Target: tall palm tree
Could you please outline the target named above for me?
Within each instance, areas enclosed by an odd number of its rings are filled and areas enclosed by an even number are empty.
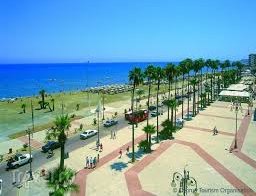
[[[46,92],[43,88],[40,92],[39,90],[39,93],[41,97],[41,109],[45,109],[45,96]]]
[[[50,192],[50,195],[55,196],[61,196],[65,195],[70,192],[77,192],[79,189],[78,185],[74,184],[73,181],[75,175],[75,171],[69,168],[65,167],[62,170],[58,167],[48,172],[48,173],[46,178],[48,187],[54,191]]]
[[[189,109],[190,93],[190,84],[189,86],[190,82],[190,71],[192,70],[193,62],[191,59],[188,58],[184,60],[185,62],[185,63],[187,70],[187,93],[188,97],[187,102],[188,106],[187,107],[187,116],[188,114],[187,118],[189,118]]]
[[[185,61],[181,61],[179,65],[180,72],[182,75],[182,120],[184,116],[184,85],[185,75],[187,72],[187,67]]]
[[[136,110],[138,110],[138,107],[137,106],[140,101],[141,101],[141,97],[144,93],[144,90],[142,89],[137,89],[136,92],[136,97],[137,95],[136,102]]]
[[[210,101],[209,97],[211,94],[211,101],[212,99],[212,80],[213,78],[212,73],[210,76],[208,71],[210,67],[211,69],[212,67],[213,61],[211,59],[207,59],[206,61],[207,71],[206,78],[206,82],[209,88],[209,86],[208,78],[210,78],[210,87],[211,85],[210,90],[208,87],[207,92],[208,90],[207,94],[208,92],[208,105],[210,104],[209,99]]]
[[[68,130],[71,125],[71,120],[69,116],[67,115],[60,115],[62,116],[57,116],[54,122],[55,127],[47,132],[46,139],[48,140],[53,139],[57,139],[60,144],[60,152],[61,150],[60,159],[60,165],[59,165],[61,172],[64,168],[65,150],[65,143],[67,139],[67,135],[66,135],[65,131]]]
[[[23,111],[23,113],[26,113],[26,104],[24,102],[21,106],[21,107]]]
[[[173,116],[174,118],[174,111],[175,111],[177,106],[177,102],[175,98],[174,99],[166,100],[162,103],[171,109],[171,119],[170,121],[173,127],[175,127],[176,123],[176,117],[174,120]]]
[[[193,87],[193,116],[197,115],[196,114],[196,98],[195,94],[196,90],[196,86],[198,83],[197,79],[195,76],[194,78],[190,80],[190,83]]]
[[[154,125],[148,125],[144,127],[143,130],[148,136],[149,134],[148,148],[149,153],[151,150],[151,135],[155,133],[156,131],[156,129]]]
[[[227,71],[231,64],[229,60],[225,60],[223,64],[222,63],[223,71],[225,71]],[[224,76],[223,74],[225,73],[223,72],[222,76],[223,76],[223,78],[222,79],[224,88],[227,87],[226,82],[224,79]]]
[[[54,112],[55,108],[55,99],[53,98],[51,99],[52,105],[52,109]]]
[[[212,60],[211,66],[212,72],[211,76],[212,74],[211,81],[211,94],[212,92],[211,97],[211,101],[215,100],[215,91],[216,77],[215,75],[217,68],[218,70],[219,60],[214,60],[213,62]]]
[[[203,92],[203,69],[205,65],[205,63],[204,59],[200,58],[199,60],[198,58],[198,62],[200,69],[200,93],[198,93],[198,99],[200,96]],[[201,101],[200,107],[202,110],[202,103]]]
[[[162,68],[158,66],[157,68],[156,66],[155,73],[155,79],[157,82],[157,102],[156,100],[157,104],[156,102],[157,106],[156,105],[157,112],[157,144],[159,141],[159,114],[158,116],[159,112],[159,93],[161,80],[162,80],[164,76],[164,72]]]
[[[132,90],[131,108],[132,113],[132,117],[134,120],[134,102],[135,90],[137,86],[143,82],[143,74],[140,68],[136,67],[134,69],[129,72],[129,80],[131,83],[133,87]],[[135,160],[134,143],[134,122],[132,122],[132,162],[136,161]]]
[[[175,70],[175,65],[171,63],[168,63],[166,67],[164,68],[165,74],[167,78],[168,82],[168,100],[172,99],[170,98],[171,86],[173,81]],[[168,105],[168,107],[168,118],[169,120],[169,115],[170,109]]]
[[[194,72],[194,79],[198,78],[197,77],[198,72],[201,70],[202,66],[203,59],[202,61],[202,59],[198,59],[194,61],[193,64],[192,68]],[[195,108],[195,113],[193,111],[193,115],[195,115],[197,113],[197,109],[199,109],[198,104],[198,103],[197,104],[197,106],[196,108],[195,105],[195,103],[199,101],[199,82],[197,82],[197,86],[198,84],[197,88],[198,96],[198,100],[196,101],[194,101],[193,102],[193,108],[194,106]],[[194,93],[196,89],[193,89],[193,93]],[[195,95],[194,97],[193,95],[194,99],[196,99]]]
[[[175,93],[173,94],[175,94],[174,98],[176,99],[177,95],[177,86],[178,78],[180,75],[180,67],[178,66],[176,66],[174,71],[175,81]],[[174,119],[175,117],[175,122],[176,122],[176,118],[177,108],[175,111],[175,116]],[[177,102],[177,107],[179,104],[179,102]],[[175,124],[176,127],[176,123]]]

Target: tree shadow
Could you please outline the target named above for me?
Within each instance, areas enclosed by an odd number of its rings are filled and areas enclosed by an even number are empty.
[[[144,154],[145,156],[145,152],[141,149],[140,149],[136,151],[135,151],[134,155],[135,153],[135,159],[139,159],[143,157]],[[131,152],[126,155],[131,159],[132,157],[132,152]]]
[[[116,162],[110,165],[110,166],[112,170],[120,171],[120,172],[127,167],[128,167],[127,164],[128,163],[120,162]]]

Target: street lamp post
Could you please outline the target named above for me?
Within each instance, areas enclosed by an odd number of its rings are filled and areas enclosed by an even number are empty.
[[[29,161],[29,165],[30,169],[29,167],[29,173],[30,177],[29,180],[33,180],[32,169],[32,164],[31,149],[31,136],[30,138],[31,133],[31,129],[26,130],[27,133],[29,138],[29,157],[30,155]]]
[[[173,192],[177,192],[178,191],[177,195],[180,196],[184,196],[188,195],[188,192],[192,192],[187,190],[189,189],[187,188],[191,187],[193,193],[197,196],[200,194],[196,191],[198,191],[197,182],[195,178],[190,176],[189,171],[188,171],[184,168],[183,174],[178,172],[173,173],[172,178],[171,186],[173,187]],[[178,190],[176,187],[178,182],[179,186]]]
[[[232,103],[231,107],[231,111],[233,111],[234,109],[236,116],[236,125],[235,136],[235,140],[234,149],[237,149],[237,115],[239,110],[241,110],[242,113],[242,109],[241,104],[237,99],[236,101]]]
[[[100,141],[99,128],[99,122],[100,110],[100,106],[98,105],[97,109],[96,107],[97,119],[97,123],[98,127],[97,125],[98,136],[97,143],[97,147],[99,147]]]

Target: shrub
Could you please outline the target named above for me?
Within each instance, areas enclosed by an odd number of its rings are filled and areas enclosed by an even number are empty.
[[[150,143],[146,140],[143,140],[139,142],[138,147],[138,148],[143,150],[143,152],[147,152],[146,153],[150,151],[149,144]]]
[[[25,151],[28,146],[28,144],[26,142],[24,145],[23,143],[23,149],[24,147]]]

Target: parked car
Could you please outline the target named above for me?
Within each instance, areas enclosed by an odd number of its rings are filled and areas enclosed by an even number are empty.
[[[179,127],[183,127],[185,121],[183,120],[185,119],[181,119],[179,118],[177,119],[176,120],[176,126]]]
[[[160,113],[159,111],[157,115],[157,111],[153,111],[152,113],[151,111],[151,117],[157,117],[155,116],[160,115]]]
[[[149,107],[150,112],[151,111],[156,110],[156,106],[152,106],[154,105],[150,106]]]
[[[10,158],[7,162],[7,167],[6,169],[18,168],[18,167],[28,163],[31,161],[32,161],[32,154],[31,156],[31,160],[30,158],[30,154],[16,154],[15,156]]]
[[[86,139],[90,137],[98,134],[98,131],[96,130],[86,130],[88,131],[84,131],[84,132],[80,134],[80,139]]]
[[[187,112],[185,116],[188,118],[192,118],[193,116],[193,112],[190,111],[188,114]]]
[[[49,141],[43,146],[42,147],[42,152],[45,152],[43,153],[50,151],[48,150],[53,150],[59,148],[60,147],[60,143],[56,141]]]
[[[116,120],[113,119],[105,121],[103,125],[105,126],[103,127],[108,127],[118,124],[118,121]]]

